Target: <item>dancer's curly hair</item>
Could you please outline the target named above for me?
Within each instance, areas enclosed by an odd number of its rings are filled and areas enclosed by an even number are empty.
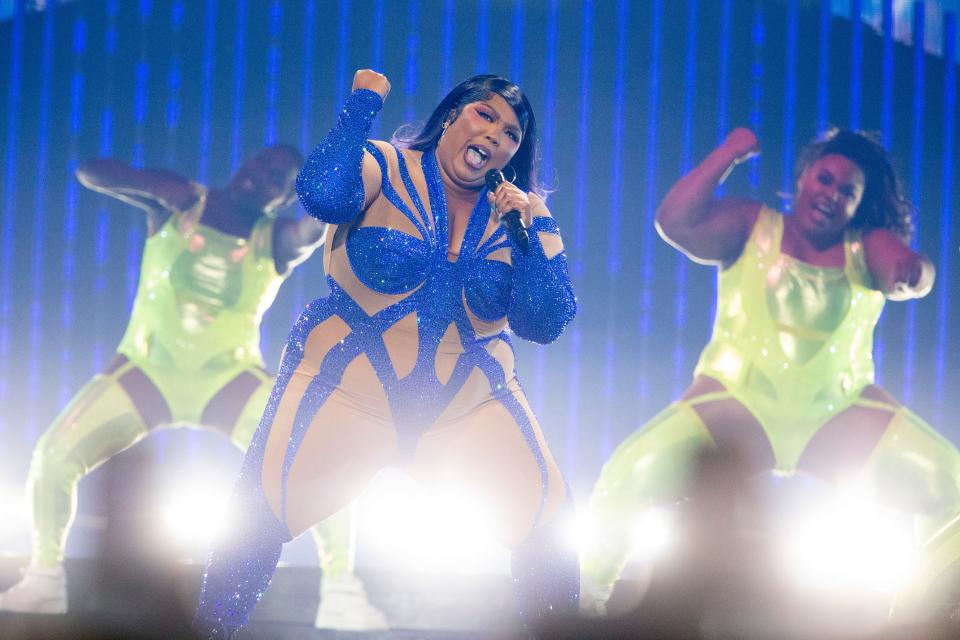
[[[916,208],[903,195],[902,185],[896,173],[889,153],[880,143],[877,136],[871,132],[836,129],[831,129],[825,135],[806,146],[799,156],[796,167],[797,176],[820,158],[833,154],[844,156],[856,164],[864,172],[865,184],[862,200],[850,223],[851,227],[867,230],[877,228],[888,229],[908,241],[914,229],[912,219]]]

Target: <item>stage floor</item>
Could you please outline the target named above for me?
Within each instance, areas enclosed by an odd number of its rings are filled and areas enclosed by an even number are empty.
[[[379,632],[344,632],[314,629],[313,621],[319,599],[320,570],[316,568],[281,566],[246,628],[238,635],[238,640],[296,640],[342,638],[389,640],[439,639],[470,640],[490,639],[505,640],[521,638],[509,576],[501,575],[418,574],[413,576],[360,570],[370,600],[385,613],[393,629]],[[181,638],[197,598],[203,568],[196,564],[179,564],[172,570],[163,571],[127,560],[106,566],[91,559],[68,559],[67,564],[69,614],[60,616],[0,613],[0,640],[20,640],[102,638]],[[18,558],[0,558],[0,590],[14,583],[26,561]]]
[[[520,629],[509,576],[498,574],[405,574],[360,570],[371,601],[384,611],[392,627],[389,631],[353,632],[314,629],[313,622],[319,598],[320,569],[300,566],[280,566],[268,591],[236,640],[318,640],[331,638],[385,640],[527,640]],[[190,640],[189,623],[197,599],[202,571],[200,564],[176,564],[167,570],[127,558],[106,563],[88,559],[72,559],[67,562],[69,613],[65,615],[0,614],[0,640]],[[934,627],[862,629],[861,621],[842,632],[823,621],[839,611],[801,607],[777,610],[764,604],[767,599],[755,594],[748,600],[737,600],[734,587],[728,608],[696,609],[697,599],[677,598],[686,590],[649,592],[639,607],[624,615],[601,621],[573,618],[556,621],[549,629],[538,630],[540,640],[728,640],[813,639],[851,640],[953,640],[958,637],[956,623]],[[640,599],[641,587],[637,580],[621,580],[610,603],[612,612]],[[15,582],[25,559],[0,558],[0,590]],[[857,613],[846,610],[844,618]]]

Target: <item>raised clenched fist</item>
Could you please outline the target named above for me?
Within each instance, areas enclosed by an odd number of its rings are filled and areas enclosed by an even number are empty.
[[[352,88],[352,92],[361,89],[367,89],[373,91],[379,95],[385,100],[390,91],[391,86],[385,75],[369,69],[362,69],[355,72]]]

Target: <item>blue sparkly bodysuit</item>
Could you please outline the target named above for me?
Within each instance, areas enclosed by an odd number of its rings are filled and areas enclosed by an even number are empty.
[[[307,212],[335,226],[328,234],[324,260],[330,294],[309,304],[291,331],[272,396],[244,464],[233,502],[241,509],[243,525],[211,555],[195,626],[207,637],[225,637],[244,623],[274,571],[281,544],[288,540],[288,482],[295,458],[313,422],[335,398],[346,398],[348,418],[353,407],[357,419],[395,432],[395,462],[414,459],[423,436],[466,423],[495,404],[506,410],[537,468],[539,500],[532,516],[531,536],[514,550],[515,583],[527,582],[539,593],[521,602],[521,610],[561,607],[559,600],[575,601],[578,580],[575,558],[539,559],[550,544],[537,538],[548,494],[563,482],[544,444],[513,370],[513,352],[506,326],[520,337],[545,344],[556,339],[575,314],[576,305],[555,220],[534,210],[528,255],[514,249],[513,241],[491,217],[485,191],[479,192],[458,255],[448,255],[449,223],[443,182],[434,152],[402,151],[386,144],[367,142],[370,124],[383,103],[377,94],[361,89],[348,98],[337,125],[309,158],[296,183]],[[278,504],[271,508],[260,480],[270,433],[282,423],[290,430],[283,457]],[[360,216],[364,195],[360,169],[365,151],[376,160],[382,174],[381,193]],[[289,387],[300,390],[297,404],[284,399]],[[409,170],[409,162],[419,162],[418,172]],[[544,571],[542,563],[557,565]]]

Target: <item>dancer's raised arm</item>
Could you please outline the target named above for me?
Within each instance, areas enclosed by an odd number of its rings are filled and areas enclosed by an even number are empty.
[[[715,199],[714,191],[735,166],[758,153],[757,139],[751,130],[739,128],[732,131],[721,145],[712,151],[700,164],[674,184],[656,211],[657,230],[665,240],[698,262],[719,263],[732,262],[739,254],[745,243],[760,206],[758,202],[742,199]]]
[[[75,171],[76,178],[84,187],[119,200],[147,212],[149,232],[152,235],[170,212],[186,209],[195,203],[198,197],[198,191],[190,181],[175,172],[161,169],[141,169],[114,158],[98,158],[82,162]]]

